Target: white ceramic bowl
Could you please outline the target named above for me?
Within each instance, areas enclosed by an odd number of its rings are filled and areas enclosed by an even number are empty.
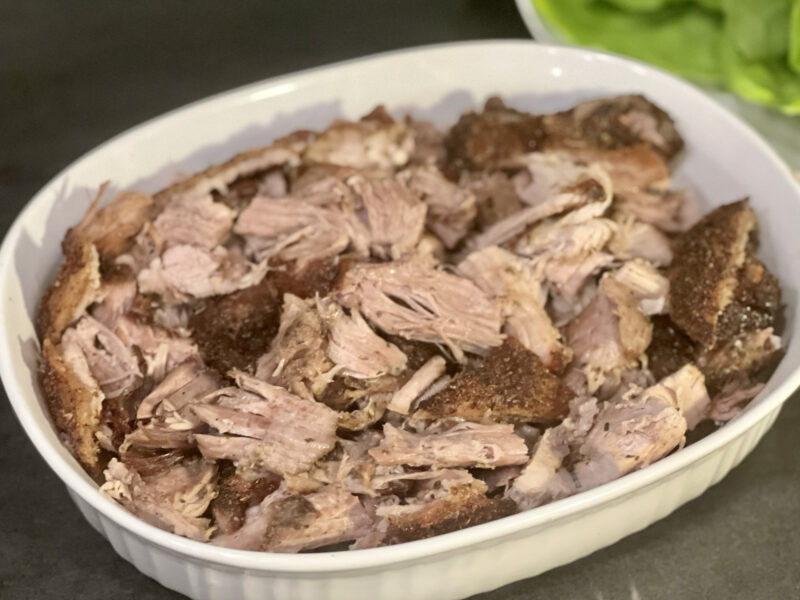
[[[0,374],[15,411],[32,442],[65,484],[87,520],[109,540],[119,555],[162,584],[197,599],[460,598],[536,574],[584,556],[658,520],[716,483],[751,450],[777,416],[782,404],[800,382],[800,344],[791,343],[797,336],[796,304],[800,241],[795,229],[800,208],[800,190],[776,155],[746,126],[693,87],[642,64],[589,51],[544,46],[519,41],[452,44],[390,53],[257,83],[180,109],[122,134],[70,165],[37,194],[11,227],[0,250],[0,305],[5,325],[0,336]],[[442,124],[451,123],[467,108],[478,106],[489,94],[500,93],[514,106],[540,112],[566,108],[586,98],[632,92],[644,93],[674,116],[688,149],[676,173],[677,185],[694,185],[710,207],[749,195],[762,225],[762,257],[782,280],[787,306],[787,355],[759,398],[741,416],[712,435],[650,467],[593,490],[498,521],[422,541],[365,551],[292,555],[228,550],[187,540],[151,527],[103,496],[61,444],[43,406],[35,376],[37,345],[32,319],[38,299],[49,283],[61,258],[59,244],[67,228],[80,218],[101,181],[111,180],[116,187],[155,191],[179,172],[191,172],[298,128],[322,128],[336,116],[357,117],[382,102],[399,115],[407,111]]]

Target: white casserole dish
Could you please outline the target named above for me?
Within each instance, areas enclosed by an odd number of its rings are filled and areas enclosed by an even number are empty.
[[[543,46],[521,41],[452,44],[397,52],[316,69],[251,85],[180,109],[120,135],[69,166],[37,194],[11,227],[0,250],[0,304],[5,324],[0,337],[0,374],[11,402],[31,441],[66,485],[86,519],[107,538],[121,556],[164,585],[196,599],[460,598],[534,575],[584,556],[656,521],[716,483],[751,450],[776,418],[782,404],[800,384],[800,345],[791,343],[797,336],[796,308],[800,239],[795,230],[800,207],[800,189],[775,154],[749,128],[696,89],[661,72],[638,63],[590,51]],[[765,389],[744,414],[715,433],[645,469],[588,492],[488,524],[413,543],[364,551],[294,555],[245,552],[204,545],[161,531],[141,521],[104,496],[59,441],[43,405],[35,374],[38,348],[32,320],[38,299],[51,281],[61,257],[59,244],[68,226],[79,220],[100,183],[110,179],[115,187],[155,191],[181,172],[192,172],[299,128],[322,128],[337,116],[358,117],[382,101],[396,114],[407,112],[446,125],[468,108],[479,106],[487,96],[498,92],[514,107],[543,112],[566,108],[587,98],[631,92],[643,93],[671,113],[688,146],[677,172],[677,184],[694,186],[709,207],[749,195],[762,227],[760,256],[781,280],[787,305],[784,338],[788,353]]]

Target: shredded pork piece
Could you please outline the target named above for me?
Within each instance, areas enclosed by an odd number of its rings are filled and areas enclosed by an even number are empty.
[[[255,376],[264,381],[283,386],[301,396],[308,397],[321,394],[336,371],[334,364],[328,356],[328,350],[325,344],[325,324],[312,300],[305,301],[291,294],[286,294],[284,298],[280,326],[269,351],[258,360]]]
[[[475,195],[450,182],[433,166],[426,167],[413,167],[398,174],[398,178],[410,189],[420,194],[422,199],[427,206],[427,223],[432,232],[440,239],[446,248],[453,249],[469,231],[477,214]]]
[[[65,332],[62,339],[65,353],[70,354],[77,349],[82,352],[91,373],[106,397],[117,398],[130,393],[140,385],[142,378],[137,359],[129,347],[116,335],[101,323],[90,316],[85,316],[76,325]]]
[[[334,447],[337,419],[336,413],[320,403],[295,396],[284,389],[256,379],[239,371],[235,376],[240,390],[224,391],[213,402],[192,406],[197,417],[218,431],[220,435],[197,434],[195,438],[201,452],[209,460],[231,459],[237,467],[255,472],[267,471],[282,474],[296,474],[307,470]]]
[[[471,239],[469,245],[470,249],[477,250],[493,245],[501,245],[514,238],[530,226],[547,218],[555,216],[570,210],[598,202],[606,203],[611,194],[611,186],[608,178],[602,170],[596,170],[592,179],[585,179],[571,186],[565,187],[556,195],[547,198],[541,202],[519,211],[494,224],[483,232]]]
[[[414,149],[414,139],[411,132],[404,123],[395,121],[380,107],[357,122],[338,120],[316,138],[307,148],[304,159],[312,163],[323,163],[353,167],[359,169],[388,169],[405,165],[408,161]]]
[[[485,425],[474,423],[461,423],[442,433],[413,434],[396,428],[389,424],[384,425],[384,439],[379,447],[369,451],[379,465],[396,465],[454,467],[493,467],[520,464],[527,461],[527,448],[522,439],[513,433],[513,426],[498,424]]]
[[[396,181],[386,178],[371,178],[360,175],[354,175],[347,180],[348,185],[354,190],[363,205],[370,231],[370,246],[373,254],[381,258],[389,258],[397,260],[411,253],[422,235],[425,223],[427,208],[416,196]]]
[[[120,318],[131,309],[137,294],[137,287],[135,279],[122,279],[105,282],[100,288],[98,296],[102,299],[92,308],[91,313],[94,318],[113,331]]]
[[[177,245],[190,244],[200,246],[209,250],[224,242],[232,226],[234,218],[234,212],[223,204],[213,201],[209,195],[200,198],[192,199],[184,197],[178,197],[170,201],[154,222],[155,232],[169,245]]]
[[[211,371],[204,369],[197,361],[191,361],[182,364],[169,372],[162,382],[151,391],[140,403],[135,416],[143,424],[126,436],[121,448],[124,453],[128,448],[173,449],[187,449],[195,446],[192,434],[200,429],[203,423],[192,410],[194,405],[210,401],[212,394],[220,388],[221,384],[219,377]]]
[[[138,322],[128,317],[122,317],[117,321],[115,332],[124,343],[138,348],[141,352],[147,366],[147,373],[157,382],[161,381],[166,373],[185,361],[199,357],[198,348],[189,338],[171,334],[168,330]]]
[[[161,295],[166,301],[184,301],[190,297],[201,298],[230,293],[255,285],[265,276],[267,268],[265,263],[256,264],[247,262],[239,252],[219,246],[209,251],[196,246],[176,245],[166,250],[162,256],[153,260],[150,265],[139,273],[138,280],[140,293],[153,293]]]
[[[427,485],[406,504],[385,503],[377,505],[375,510],[377,522],[369,532],[358,539],[351,549],[359,549],[417,540],[487,522],[513,514],[517,510],[513,503],[505,499],[491,499],[486,496],[487,485],[469,475],[465,470],[447,469],[438,472],[436,476],[426,481]]]
[[[495,246],[491,246],[480,251],[469,254],[458,266],[459,271],[476,283],[484,292],[500,300],[507,333],[519,340],[522,345],[533,352],[548,366],[558,368],[569,361],[570,353],[561,340],[561,334],[553,325],[545,309],[546,294],[542,286],[542,274],[532,262]]]
[[[189,461],[176,465],[162,473],[144,478],[116,459],[112,459],[105,473],[106,482],[100,490],[119,502],[139,517],[151,524],[176,534],[200,541],[207,541],[211,534],[210,520],[203,516],[215,494],[216,465],[201,460]]]
[[[387,374],[396,375],[405,369],[408,357],[396,346],[384,340],[371,329],[358,310],[352,310],[348,316],[338,305],[330,302],[323,312],[328,323],[329,341],[326,352],[331,361],[342,368],[341,374],[360,379],[373,379]]]
[[[581,461],[576,464],[575,473],[580,489],[589,489],[646,466],[670,452],[683,442],[686,431],[703,417],[709,401],[702,375],[695,366],[689,365],[655,385],[637,393],[637,388],[633,388],[618,401],[607,403],[598,416],[595,424],[580,449]]]
[[[626,262],[620,269],[613,272],[610,277],[627,287],[638,300],[642,312],[646,315],[662,314],[666,312],[666,303],[669,291],[669,280],[658,272],[652,265],[642,259],[637,259]]]
[[[356,497],[338,485],[329,485],[318,491],[307,495],[293,494],[284,487],[267,496],[261,504],[247,511],[244,523],[238,531],[213,538],[212,543],[220,546],[248,550],[260,550],[282,552],[295,552],[352,540],[366,535],[372,522]]]
[[[517,173],[513,180],[518,197],[527,205],[535,206],[562,192],[566,188],[583,180],[601,177],[596,169],[584,163],[573,160],[569,155],[556,152],[536,152],[524,156],[513,162],[514,166],[523,166],[524,170]]]
[[[336,294],[346,306],[357,308],[376,327],[388,333],[411,339],[444,344],[460,360],[465,352],[481,352],[502,343],[500,312],[497,305],[469,280],[443,271],[406,261],[386,264],[358,264],[347,271]]]
[[[393,394],[387,408],[392,411],[403,414],[408,414],[414,401],[418,399],[445,371],[446,361],[440,356],[434,356],[415,372],[409,380],[398,390]]]
[[[640,308],[636,298],[631,290],[612,278],[606,277],[601,281],[600,289],[592,302],[567,327],[567,343],[574,351],[576,360],[590,370],[595,372],[604,373],[622,368],[640,359],[650,342],[652,335],[652,326]]]
[[[597,399],[588,397],[577,397],[571,402],[569,415],[558,425],[545,431],[536,443],[530,460],[519,475],[514,480],[507,494],[523,510],[572,495],[577,491],[576,483],[571,473],[563,463],[573,450],[580,446],[593,425],[598,412]]]
[[[631,216],[620,215],[615,217],[617,224],[614,235],[608,245],[609,250],[618,258],[625,260],[640,258],[648,261],[658,267],[669,266],[673,259],[673,250],[669,239],[654,226],[637,220]]]
[[[240,215],[232,231],[245,237],[247,251],[257,260],[273,259],[282,262],[296,262],[300,268],[310,263],[336,256],[349,248],[358,253],[366,254],[369,241],[369,232],[352,211],[344,210],[335,205],[319,205],[307,199],[287,197],[255,197]]]

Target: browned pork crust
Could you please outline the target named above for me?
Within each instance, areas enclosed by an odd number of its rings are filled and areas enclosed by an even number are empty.
[[[299,154],[306,146],[306,140],[298,136],[298,139],[286,138],[271,145],[242,152],[224,163],[212,166],[205,170],[170,186],[155,194],[154,201],[159,208],[163,208],[169,200],[180,196],[197,197],[204,196],[216,190],[226,190],[228,185],[233,184],[236,180],[283,165],[296,166],[300,160]]]
[[[58,429],[63,435],[68,447],[93,477],[100,477],[100,472],[98,460],[99,448],[95,435],[99,426],[103,395],[96,383],[92,380],[84,361],[82,366],[86,368],[83,373],[78,372],[74,363],[70,364],[59,346],[49,339],[43,341],[43,354],[39,370],[40,380],[47,405]],[[79,362],[83,357],[76,357]]]
[[[561,391],[560,378],[546,368],[537,355],[524,348],[515,338],[508,338],[500,348],[492,350],[485,359],[476,361],[457,374],[451,383],[439,393],[422,402],[414,416],[425,419],[449,417],[456,417],[479,422],[487,419],[502,422],[552,421],[564,415],[568,411],[567,398]]]
[[[511,499],[506,498],[490,499],[481,491],[466,485],[452,488],[447,497],[437,500],[410,514],[388,517],[388,528],[382,544],[384,545],[408,542],[435,536],[499,519],[518,512],[516,505]]]
[[[101,282],[99,257],[95,246],[89,242],[79,246],[73,245],[65,245],[66,252],[64,261],[53,284],[47,291],[40,304],[37,316],[37,325],[39,336],[57,342],[65,329],[82,315],[91,304],[98,300]]]
[[[748,240],[756,224],[755,216],[746,199],[717,208],[679,238],[676,244],[673,263],[669,273],[670,284],[669,313],[672,321],[694,340],[705,347],[713,347],[720,338],[719,320],[723,313],[731,304],[736,296],[740,270],[746,261]],[[730,325],[726,329],[736,329]]]

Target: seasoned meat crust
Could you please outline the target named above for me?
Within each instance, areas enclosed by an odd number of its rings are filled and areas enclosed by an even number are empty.
[[[495,97],[488,99],[482,113],[470,112],[462,116],[446,137],[444,144],[447,151],[448,163],[451,173],[456,173],[463,169],[480,170],[500,165],[504,161],[514,156],[534,151],[540,147],[546,135],[542,117],[533,115],[508,108],[500,98]]]
[[[664,111],[640,95],[630,95],[584,102],[569,110],[545,116],[543,120],[548,146],[568,148],[585,148],[612,149],[628,147],[645,142],[666,159],[672,159],[683,147],[683,141],[676,129],[672,120]]]
[[[99,257],[95,246],[89,242],[80,246],[66,245],[65,259],[54,283],[48,290],[40,303],[37,318],[37,328],[40,337],[58,341],[64,329],[71,323],[79,318],[93,302],[99,299],[101,282]]]
[[[685,334],[665,315],[657,315],[652,318],[653,328],[653,338],[647,350],[648,366],[655,377],[660,379],[676,371],[681,367],[695,359],[696,349],[692,340]]]
[[[62,244],[65,255],[69,255],[76,247],[80,247],[88,243],[94,245],[102,263],[107,266],[117,257],[128,250],[134,238],[148,220],[154,217],[155,209],[153,200],[149,195],[132,192],[123,192],[115,196],[107,205],[97,208],[105,190],[105,184],[100,191],[81,222],[69,230]]]
[[[321,132],[300,131],[197,173],[152,195],[124,190],[103,204],[105,187],[61,242],[65,261],[40,303],[36,325],[43,346],[38,375],[47,408],[63,442],[108,497],[148,523],[175,534],[226,548],[272,552],[340,551],[409,542],[491,521],[590,489],[653,463],[744,411],[782,358],[780,284],[756,254],[756,216],[746,200],[724,205],[703,217],[691,191],[670,188],[670,162],[684,145],[669,115],[642,96],[593,99],[551,115],[523,112],[494,97],[447,129],[408,117],[398,120],[381,105],[360,120],[336,120]]]
[[[208,300],[205,305],[190,316],[188,324],[199,347],[203,360],[222,374],[233,368],[247,369],[263,354],[267,351],[271,340],[278,328],[281,301],[277,288],[268,277],[258,284],[225,296],[215,297]]]
[[[781,291],[776,277],[757,259],[748,254],[737,276],[738,280],[734,298],[718,318],[718,339],[723,340],[730,340],[746,333],[774,326],[779,317],[781,306]]]
[[[478,359],[456,375],[447,387],[422,403],[415,414],[417,418],[432,418],[455,417],[480,422],[487,418],[500,422],[548,422],[563,416],[568,409],[566,398],[562,392],[560,378],[545,367],[537,356],[525,348],[515,338],[508,338],[502,346],[491,351],[485,359]]]
[[[488,99],[482,113],[470,112],[463,115],[445,138],[449,173],[453,175],[464,170],[482,170],[500,167],[510,159],[527,153],[549,149],[582,150],[586,149],[609,150],[634,146],[643,142],[669,161],[683,148],[683,141],[670,118],[665,112],[642,96],[630,95],[584,102],[569,110],[548,115],[535,115],[515,110],[506,106],[500,98],[495,97]]]
[[[727,317],[726,331],[720,331],[719,322],[724,312],[736,298],[740,272],[746,261],[748,241],[756,223],[755,216],[746,199],[715,209],[676,241],[673,265],[670,270],[670,318],[697,343],[712,348],[721,338],[721,334],[736,328]]]
[[[259,504],[269,495],[278,489],[280,482],[280,478],[272,476],[248,479],[236,474],[235,470],[231,465],[227,465],[221,470],[217,496],[211,503],[211,509],[216,523],[223,534],[230,534],[241,528],[245,521],[247,509]]]
[[[298,135],[290,136],[277,141],[271,145],[242,152],[223,164],[211,166],[204,171],[172,185],[157,193],[153,198],[157,207],[163,209],[172,198],[200,198],[213,192],[228,192],[228,186],[242,180],[239,185],[243,185],[244,181],[257,173],[281,166],[296,166],[300,160],[299,154],[305,150],[307,137],[299,131]]]
[[[394,518],[390,518],[383,544],[387,545],[413,541],[447,533],[499,519],[517,513],[518,509],[515,503],[507,498],[490,499],[466,486],[455,489],[448,498],[434,502],[418,511]]]
[[[66,438],[67,445],[76,457],[87,469],[93,477],[99,476],[98,465],[99,447],[95,438],[95,433],[99,426],[103,395],[95,383],[90,380],[85,363],[76,366],[68,365],[68,358],[49,338],[43,341],[43,354],[39,375],[46,402],[57,427]]]

